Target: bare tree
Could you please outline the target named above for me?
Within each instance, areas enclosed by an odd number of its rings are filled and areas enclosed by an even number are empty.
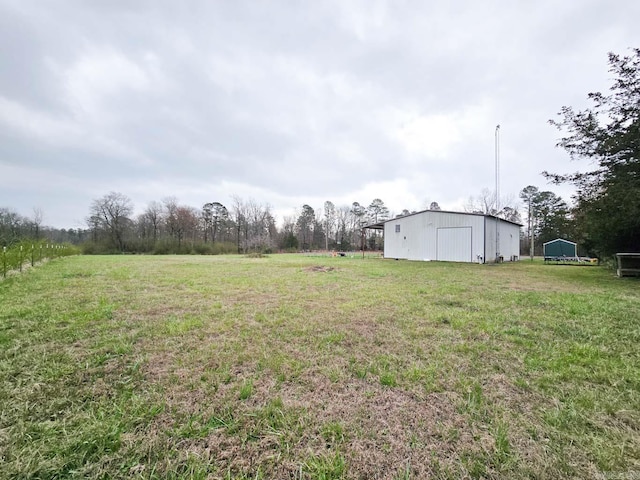
[[[350,214],[350,206],[344,205],[336,209],[336,235],[335,240],[340,249],[345,249],[348,245],[348,229]]]
[[[26,233],[28,220],[23,217],[11,209],[4,207],[0,208],[0,245],[3,246],[9,245],[21,238]]]
[[[282,226],[280,243],[280,247],[286,250],[297,249],[299,246],[298,240],[295,234],[296,219],[294,214],[288,216],[284,216]]]
[[[249,236],[248,241],[249,248],[256,250],[266,250],[271,248],[275,239],[276,234],[275,221],[271,212],[271,208],[269,204],[262,204],[250,199],[247,203],[247,216]]]
[[[232,198],[231,216],[236,234],[236,241],[238,252],[239,253],[244,249],[246,252],[248,237],[248,224],[247,220],[248,210],[244,201],[239,197],[234,195]]]
[[[357,202],[353,202],[350,211],[350,220],[351,242],[352,245],[359,245],[361,242],[362,230],[366,222],[366,209],[361,205]]]
[[[133,205],[129,197],[117,192],[112,192],[100,198],[93,201],[90,210],[90,215],[87,222],[89,226],[94,226],[96,222],[109,236],[115,247],[120,251],[124,251],[124,243],[125,231],[131,222],[129,218],[133,211]]]
[[[194,207],[186,206],[178,206],[175,211],[176,234],[179,248],[182,244],[183,240],[187,239],[191,239],[192,247],[195,242],[198,232],[198,212]]]
[[[143,213],[145,220],[149,223],[151,227],[152,236],[154,244],[157,240],[159,231],[162,219],[162,204],[156,201],[151,201],[148,205],[144,213]]]
[[[178,202],[175,197],[165,197],[162,201],[164,205],[164,221],[167,230],[170,236],[175,239],[179,241],[179,229],[177,216]]]
[[[325,201],[324,206],[324,217],[325,239],[325,249],[329,251],[329,239],[331,234],[335,227],[336,215],[336,210],[334,204],[330,201]]]
[[[464,207],[465,212],[494,215],[496,214],[495,201],[496,201],[495,194],[487,188],[484,188],[478,196],[470,196]]]
[[[517,208],[517,203],[514,196],[510,195],[500,198],[500,204],[504,206],[500,210],[496,210],[496,197],[494,192],[485,187],[478,196],[470,196],[464,207],[465,212],[491,215],[518,223],[520,222],[520,215]]]
[[[501,210],[498,215],[499,217],[511,222],[517,223],[521,223],[522,219],[520,214],[517,208],[508,206],[504,206]]]
[[[40,235],[40,228],[43,222],[44,217],[44,213],[42,209],[39,207],[34,207],[33,210],[34,215],[33,218],[33,223],[35,231],[34,233],[35,235],[35,240],[39,239]]]
[[[313,248],[322,248],[326,246],[327,240],[327,236],[324,227],[325,224],[323,212],[319,210],[315,212],[312,231],[313,232],[311,244]]]

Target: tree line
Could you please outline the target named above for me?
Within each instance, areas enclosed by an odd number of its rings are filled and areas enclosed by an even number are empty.
[[[367,204],[336,205],[328,200],[318,209],[304,203],[296,212],[284,217],[278,226],[270,205],[234,196],[228,206],[216,201],[204,203],[200,208],[182,204],[174,197],[148,203],[143,212],[135,215],[133,200],[119,192],[111,192],[92,201],[86,221],[87,229],[54,229],[42,225],[43,212],[35,208],[33,218],[23,217],[7,208],[0,208],[0,246],[15,243],[24,239],[43,239],[60,243],[82,244],[84,253],[190,253],[209,254],[254,252],[330,250],[350,251],[362,249],[379,250],[383,248],[383,234],[369,230],[363,230],[363,226],[387,220],[393,216],[382,200],[377,198]],[[538,255],[543,241],[572,234],[571,211],[564,201],[550,192],[539,192],[537,187],[529,186],[522,190],[520,198],[531,207],[524,213],[529,223],[522,239],[523,252],[528,251],[528,239],[533,237]],[[517,223],[522,223],[521,214],[512,199],[502,200],[504,206],[497,210],[495,195],[485,188],[478,196],[471,196],[463,210],[472,213],[493,215]],[[428,210],[442,210],[437,202],[430,202]],[[396,217],[406,216],[417,212],[404,209]]]
[[[0,247],[9,247],[25,240],[30,240],[37,241],[44,240],[52,243],[61,244],[65,243],[77,245],[89,239],[89,231],[84,229],[60,229],[47,226],[43,224],[44,216],[42,209],[34,208],[32,217],[22,216],[9,207],[0,207]]]
[[[206,202],[200,208],[181,204],[175,197],[150,202],[142,213],[134,216],[134,205],[130,198],[119,192],[111,192],[92,201],[87,219],[89,238],[85,245],[85,251],[89,253],[123,252],[138,253],[198,253],[202,254],[289,251],[307,251],[319,249],[334,250],[378,249],[382,247],[382,238],[374,233],[363,232],[363,226],[389,218],[389,210],[381,199],[374,199],[367,207],[356,202],[348,206],[338,206],[327,200],[322,207],[316,209],[305,203],[298,212],[285,217],[278,227],[271,205],[251,200],[247,200],[234,196],[228,206],[218,201]]]

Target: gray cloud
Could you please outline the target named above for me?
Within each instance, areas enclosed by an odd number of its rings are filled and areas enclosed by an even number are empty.
[[[445,3],[365,1],[305,2],[156,2],[73,1],[41,2],[0,0],[0,204],[30,215],[34,206],[43,207],[47,223],[60,227],[81,226],[91,200],[113,189],[131,196],[140,210],[150,201],[173,195],[194,207],[213,200],[228,202],[233,194],[268,202],[281,213],[308,203],[319,208],[324,201],[369,203],[374,196],[382,198],[392,210],[424,208],[426,201],[438,201],[444,208],[459,209],[468,197],[493,186],[494,128],[501,123],[501,191],[512,196],[529,183],[570,195],[569,189],[545,186],[541,170],[567,171],[581,168],[554,146],[558,134],[546,122],[564,105],[585,106],[587,92],[609,88],[606,52],[624,53],[640,40],[634,20],[640,16],[640,5],[630,0],[613,5],[607,2],[455,2]]]

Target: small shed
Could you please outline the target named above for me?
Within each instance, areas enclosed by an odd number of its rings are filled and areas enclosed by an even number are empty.
[[[577,244],[567,240],[558,238],[543,244],[543,252],[545,258],[577,258]]]

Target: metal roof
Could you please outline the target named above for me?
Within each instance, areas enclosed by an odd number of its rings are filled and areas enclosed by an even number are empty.
[[[384,230],[384,227],[385,221],[374,224],[372,224],[363,226],[363,228],[377,230]]]
[[[395,221],[402,218],[406,218],[410,216],[417,215],[429,212],[432,213],[440,213],[453,214],[468,215],[479,216],[487,218],[494,218],[504,222],[509,223],[521,227],[524,225],[514,222],[498,217],[494,215],[478,213],[466,212],[461,212],[441,210],[431,210],[428,209],[417,212],[414,212],[407,215],[398,216],[381,222],[364,226],[363,228],[378,230],[384,230],[384,224],[393,221]]]
[[[558,238],[547,242],[545,242],[543,243],[543,247],[545,245],[559,241],[560,241],[572,244],[573,245],[578,245],[575,243],[565,239]]]

